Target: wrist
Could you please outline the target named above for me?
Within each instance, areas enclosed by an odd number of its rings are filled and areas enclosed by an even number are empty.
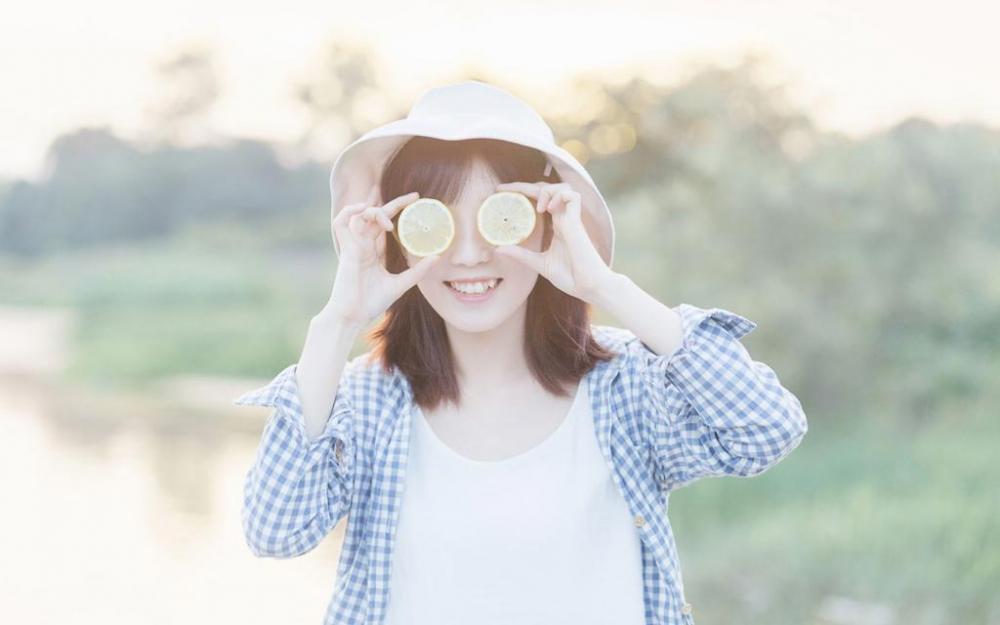
[[[348,319],[333,307],[329,304],[318,313],[311,319],[310,326],[320,328],[327,331],[336,330],[346,333],[358,334],[364,329],[364,324],[357,321]]]

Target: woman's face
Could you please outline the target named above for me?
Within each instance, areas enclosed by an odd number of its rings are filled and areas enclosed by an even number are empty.
[[[465,332],[483,332],[497,327],[524,305],[538,278],[538,273],[517,260],[494,253],[495,247],[484,239],[477,229],[477,212],[483,201],[497,191],[496,186],[500,183],[485,164],[477,161],[457,201],[449,205],[455,222],[455,237],[433,268],[417,285],[423,296],[448,325]],[[496,287],[489,289],[485,295],[464,296],[454,291],[446,282],[481,278],[499,278]],[[533,251],[541,251],[543,232],[543,219],[538,218],[533,233],[519,245]],[[421,259],[403,249],[408,265],[412,266]],[[471,301],[470,297],[476,297],[481,301]]]

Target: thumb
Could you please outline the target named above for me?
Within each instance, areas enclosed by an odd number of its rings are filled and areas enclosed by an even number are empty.
[[[543,254],[529,250],[517,245],[508,245],[504,246],[498,246],[495,250],[496,253],[514,258],[541,274],[543,267]]]
[[[409,289],[425,277],[425,276],[441,257],[440,255],[432,255],[421,258],[415,265],[397,275],[397,280],[401,291],[404,292]]]

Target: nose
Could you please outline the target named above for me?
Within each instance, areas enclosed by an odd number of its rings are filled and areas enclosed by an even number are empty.
[[[475,218],[467,219],[455,218],[455,235],[449,250],[452,264],[474,266],[489,261],[493,252],[493,246],[483,238],[479,231]]]

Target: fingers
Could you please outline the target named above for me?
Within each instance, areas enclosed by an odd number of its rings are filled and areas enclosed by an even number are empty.
[[[385,255],[386,242],[387,232],[383,231],[376,241],[376,248],[377,258],[384,259]]]
[[[540,191],[538,195],[538,199],[536,209],[540,213],[542,213],[549,208],[548,207],[552,194],[552,190],[546,187]]]
[[[395,229],[390,216],[386,214],[387,208],[390,213],[396,211],[402,205],[420,196],[415,192],[401,196],[384,206],[378,206],[379,194],[379,184],[374,184],[370,189],[366,200],[346,205],[339,211],[333,221],[334,235],[339,246],[346,232],[352,232],[354,236],[362,237],[368,240],[374,240],[377,258],[384,257],[385,243],[385,232]],[[371,224],[378,224],[374,229]]]
[[[575,217],[580,215],[581,207],[581,198],[579,193],[571,190],[565,190],[560,193],[560,195],[563,200],[567,214]]]
[[[495,250],[496,253],[513,258],[523,263],[533,269],[540,274],[544,274],[544,253],[536,252],[517,245],[509,245],[505,246],[498,246]]]
[[[350,220],[357,214],[365,209],[365,205],[363,202],[346,206],[340,210],[333,222],[333,229],[335,238],[336,238],[338,247],[342,246],[343,237],[350,231]]]
[[[555,183],[555,184],[543,182],[532,183],[520,182],[499,183],[496,188],[499,191],[515,191],[536,199],[536,210],[540,213],[546,212],[552,204],[552,198],[564,192],[577,193],[566,183]]]
[[[392,222],[392,218],[399,209],[419,198],[419,192],[410,192],[410,193],[400,196],[381,206],[370,203],[364,208],[363,215],[364,219],[369,222],[376,221],[386,230],[391,230],[395,227]],[[372,191],[369,196],[369,200],[374,200],[377,196],[375,195],[376,187],[373,187]]]
[[[558,208],[569,212],[570,206],[574,204],[578,204],[579,197],[575,192],[567,190],[560,190],[555,193],[552,198],[549,205],[554,209]]]
[[[397,283],[399,293],[403,293],[412,287],[425,277],[428,272],[440,259],[441,255],[431,255],[422,258],[410,268],[396,275],[395,279]]]
[[[334,225],[337,226],[348,222],[351,216],[365,209],[367,204],[363,202],[347,205],[342,208],[334,219]]]
[[[335,227],[339,226],[344,222],[351,224],[356,216],[363,221],[365,226],[376,221],[381,226],[383,230],[393,230],[393,226],[391,219],[384,214],[382,207],[371,205],[368,201],[375,197],[374,190],[369,195],[366,201],[348,205],[342,208],[334,220]]]
[[[414,191],[398,197],[385,204],[382,208],[383,212],[391,219],[399,209],[419,198],[419,193]]]
[[[370,206],[365,209],[365,211],[363,215],[365,219],[369,221],[376,220],[387,230],[393,230],[393,224],[387,215],[383,212],[382,207],[376,206]]]
[[[540,190],[543,183],[509,182],[507,183],[501,183],[497,185],[496,189],[500,191],[514,191],[522,193],[532,198],[536,198]]]
[[[567,215],[572,219],[580,216],[581,208],[581,199],[579,193],[571,189],[555,189],[548,195],[544,199],[544,206],[541,199],[539,201],[539,212],[547,211],[554,215],[563,214]]]

